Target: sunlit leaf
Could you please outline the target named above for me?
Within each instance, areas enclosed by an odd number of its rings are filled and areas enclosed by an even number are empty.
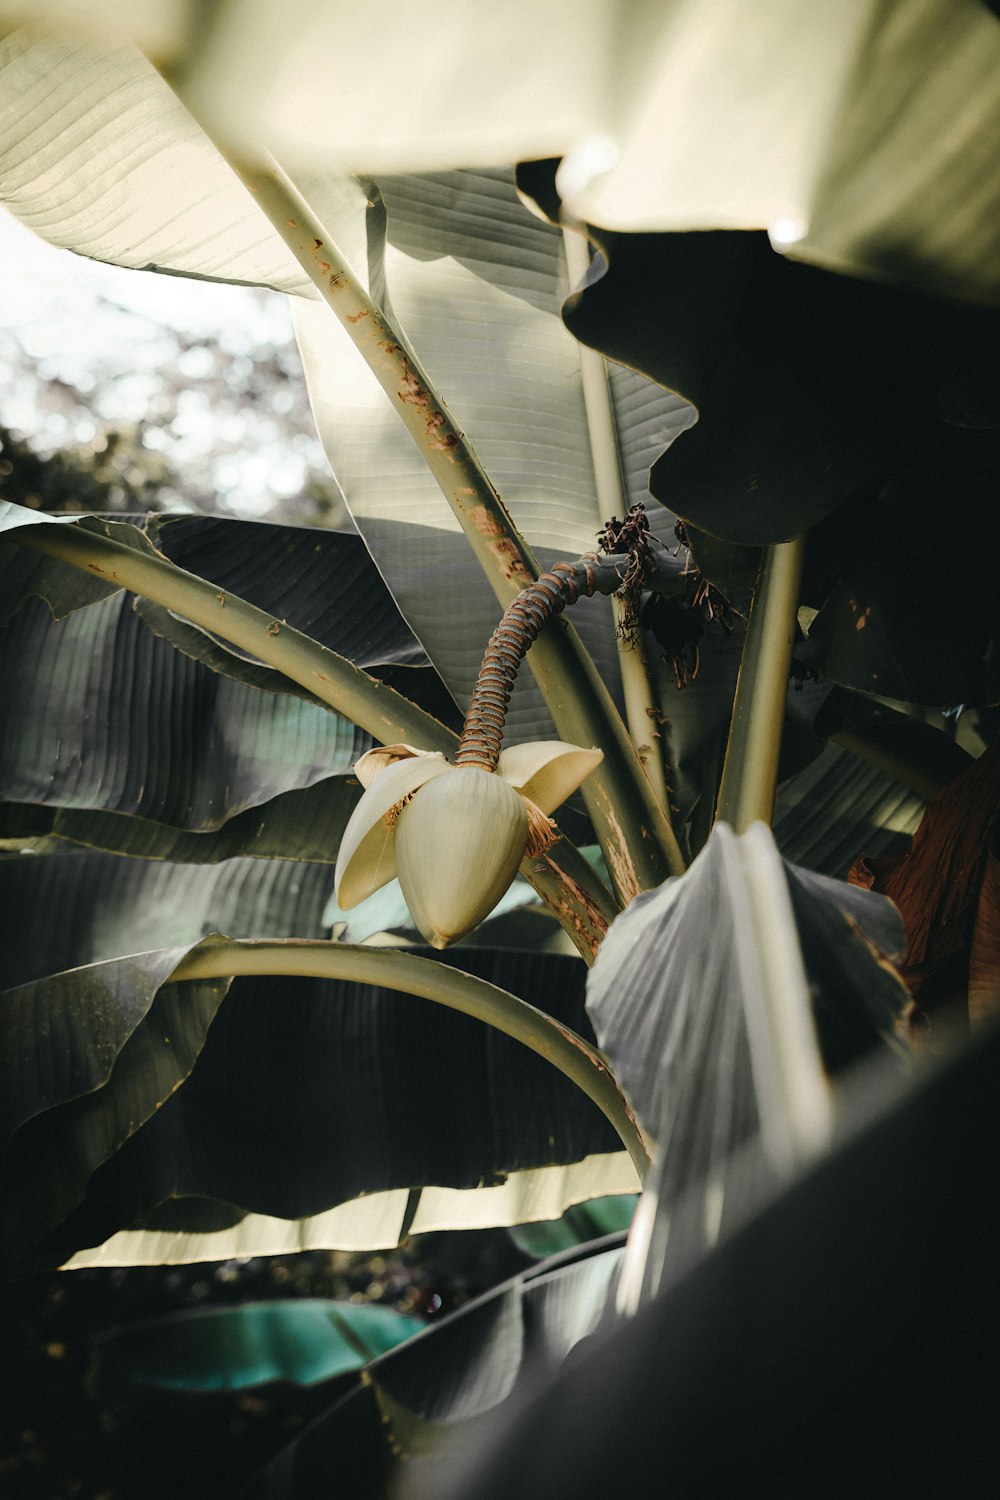
[[[568,288],[560,231],[534,217],[518,198],[510,173],[496,171],[381,178],[373,188],[367,270],[377,266],[397,315],[456,419],[471,440],[519,528],[544,566],[592,550],[601,524],[582,394],[579,350],[560,322],[560,306]],[[457,699],[466,701],[500,610],[488,592],[448,505],[360,356],[321,307],[297,306],[296,325],[319,432],[349,507],[403,613]],[[691,419],[688,406],[630,371],[617,371],[610,383],[629,502],[646,498],[649,463]],[[572,618],[609,684],[617,680],[616,651],[606,605],[597,599],[579,603]],[[550,737],[549,721],[529,675],[522,673],[510,708],[509,742]],[[665,538],[673,523],[660,520]]]

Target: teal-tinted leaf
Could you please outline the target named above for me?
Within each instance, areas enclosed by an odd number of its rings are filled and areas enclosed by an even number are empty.
[[[557,1254],[605,1235],[627,1230],[632,1221],[637,1201],[636,1195],[624,1194],[595,1199],[571,1207],[558,1220],[525,1224],[513,1227],[509,1231],[514,1243],[526,1254],[538,1259]]]
[[[229,859],[201,866],[122,858],[80,849],[60,854],[0,860],[0,910],[4,912],[5,940],[0,955],[0,984],[11,987],[66,969],[110,959],[130,951],[189,945],[210,932],[223,929],[238,937],[324,937],[322,913],[332,882],[328,866],[284,860]]]
[[[0,151],[5,203],[20,219],[48,239],[96,259],[143,269],[167,269],[203,277],[266,285],[299,293],[309,284],[288,251],[260,215],[246,191],[151,64],[130,44],[97,48],[75,36],[66,41],[25,27],[8,33],[0,42]]]
[[[198,1310],[113,1329],[103,1340],[102,1353],[108,1374],[130,1386],[175,1391],[229,1391],[246,1389],[276,1381],[312,1385],[358,1369],[424,1328],[423,1320],[377,1305],[312,1298]]]
[[[4,1157],[0,1239],[3,1263],[8,1269],[18,1266],[37,1242],[81,1201],[92,1173],[159,1109],[190,1073],[229,985],[225,980],[164,984],[187,948],[103,963],[0,993],[0,1012],[7,1035],[4,1055],[18,1059],[7,1129],[16,1131]]]

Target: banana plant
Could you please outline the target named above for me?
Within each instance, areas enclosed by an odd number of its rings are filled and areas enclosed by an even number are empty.
[[[627,1250],[533,1273],[540,1301],[580,1282],[580,1315],[554,1316],[550,1354],[644,1306],[682,1270],[731,1240],[839,1142],[859,1067],[896,1098],[920,1027],[936,1027],[941,987],[982,1018],[997,1006],[994,761],[900,710],[994,703],[998,620],[991,553],[976,542],[999,472],[991,367],[997,256],[982,195],[938,238],[915,191],[900,200],[901,249],[850,193],[865,174],[837,137],[838,109],[862,140],[874,129],[865,35],[891,58],[891,99],[910,100],[926,15],[892,33],[878,5],[809,23],[783,2],[767,11],[790,97],[809,96],[809,129],[788,157],[759,128],[760,173],[717,173],[705,194],[657,169],[639,110],[614,161],[558,88],[550,116],[504,150],[527,159],[517,173],[493,166],[504,110],[490,116],[481,165],[458,170],[448,135],[407,157],[389,132],[365,154],[274,123],[282,69],[249,134],[244,100],[275,19],[263,2],[234,34],[235,6],[220,5],[197,42],[158,7],[103,16],[144,43],[13,25],[0,39],[0,197],[53,244],[127,267],[270,287],[290,295],[315,422],[357,529],[349,535],[202,517],[53,517],[2,502],[4,740],[0,744],[0,881],[13,935],[3,959],[3,1262],[9,1272],[211,1259],[315,1247],[383,1248],[421,1230],[556,1221],[573,1204],[644,1188]],[[509,1400],[510,1387],[416,1399],[417,1385],[441,1366],[433,1331],[386,1354],[364,1378],[401,1450],[418,1454]],[[699,13],[718,108],[734,78],[756,99],[766,84],[733,43],[745,5],[730,0],[726,26],[692,5],[661,36],[652,7],[630,39],[651,108],[683,105],[685,40]],[[967,119],[992,119],[984,62],[1000,45],[985,6],[953,21]],[[982,808],[961,867],[961,940],[937,942],[951,909],[938,850],[970,803]],[[924,136],[903,106],[881,146],[888,172]],[[521,1289],[503,1293],[496,1349],[519,1350]],[[939,202],[948,158],[929,150],[921,163]],[[923,134],[945,111],[936,89]]]

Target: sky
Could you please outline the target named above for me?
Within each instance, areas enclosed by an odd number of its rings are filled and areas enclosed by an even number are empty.
[[[310,475],[329,472],[309,417],[286,297],[278,293],[107,266],[51,246],[0,208],[0,420],[42,454],[77,445],[100,444],[102,427],[141,423],[143,445],[166,456],[180,483],[167,502],[256,518],[285,508],[304,488]]]

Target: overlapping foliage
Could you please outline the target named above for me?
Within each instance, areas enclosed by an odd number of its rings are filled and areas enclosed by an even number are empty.
[[[271,286],[291,293],[316,423],[358,531],[350,535],[196,518],[64,523],[7,506],[0,563],[8,611],[0,664],[11,709],[0,751],[0,877],[14,922],[0,1013],[12,1075],[1,1249],[9,1268],[221,1257],[316,1245],[387,1245],[416,1228],[554,1219],[571,1203],[637,1187],[635,1125],[628,1156],[590,1099],[482,1022],[354,980],[256,973],[206,978],[214,938],[318,939],[348,915],[328,906],[339,840],[359,793],[350,767],[377,740],[449,752],[499,608],[536,569],[593,550],[615,468],[619,509],[646,500],[654,543],[673,547],[678,518],[700,573],[736,606],[727,634],[694,615],[647,621],[646,664],[620,640],[603,599],[584,601],[534,647],[510,708],[508,742],[571,736],[605,754],[562,834],[603,848],[611,891],[564,835],[549,860],[524,861],[520,891],[454,956],[458,967],[496,987],[496,1015],[521,1017],[542,1054],[570,1038],[657,1151],[618,1297],[633,1304],[740,1226],[836,1138],[842,1072],[872,1052],[894,1068],[913,1014],[887,955],[905,950],[885,901],[841,884],[858,854],[884,855],[964,757],[942,732],[892,722],[860,693],[949,709],[996,701],[997,606],[983,524],[998,485],[996,162],[982,154],[995,118],[1000,26],[978,3],[753,8],[757,49],[742,45],[746,5],[629,8],[627,31],[610,3],[603,18],[640,83],[613,171],[593,167],[593,130],[614,95],[577,109],[581,65],[596,79],[607,65],[574,15],[545,117],[488,94],[478,165],[449,171],[467,116],[408,156],[389,122],[360,111],[371,154],[336,139],[316,157],[308,80],[289,128],[279,67],[258,103],[275,136],[248,141],[245,99],[275,17],[263,0],[251,7],[218,6],[197,50],[164,7],[145,6],[129,20],[211,136],[136,47],[20,27],[0,39],[0,188],[11,209],[55,243],[127,266]],[[600,1323],[620,1267],[617,1247],[530,1274],[454,1322],[384,1355],[288,1459],[267,1493],[305,1493],[331,1462],[346,1419],[373,1406],[407,1455],[508,1401],[529,1344],[552,1363]],[[766,611],[757,565],[793,546],[803,583],[778,623],[807,687],[765,691],[729,732],[741,652]],[[993,786],[970,830],[957,965],[961,1003],[996,1006]],[[877,866],[873,882],[918,915],[901,973],[926,978],[942,896],[919,851],[955,845],[954,815],[939,801],[907,863]],[[774,749],[785,728],[775,831],[711,828],[723,757]],[[332,939],[415,941],[407,914],[381,900],[376,916]],[[456,16],[453,54],[498,77],[488,38]],[[311,10],[282,57],[334,59]],[[584,235],[595,253],[584,284],[571,287],[565,235]],[[947,25],[951,66],[928,78],[924,44]],[[668,769],[668,806],[645,779],[638,747]],[[410,93],[441,118],[441,77],[431,71]],[[351,286],[353,343],[324,306]],[[678,648],[700,667],[683,693],[674,686]],[[409,32],[381,34],[391,77]],[[291,180],[260,154],[283,145]],[[986,785],[987,760],[958,785]],[[273,1326],[248,1314],[241,1338]],[[245,192],[216,137],[258,194]],[[960,97],[962,131],[945,129]]]

